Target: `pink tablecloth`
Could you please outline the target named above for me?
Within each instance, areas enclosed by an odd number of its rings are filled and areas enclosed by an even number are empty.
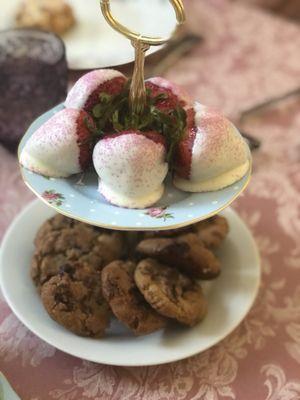
[[[253,231],[262,256],[262,284],[259,296],[249,315],[235,331],[218,345],[195,357],[169,365],[146,368],[121,368],[98,365],[69,356],[44,343],[28,331],[11,312],[3,299],[0,304],[0,368],[23,400],[135,399],[189,399],[213,400],[229,398],[241,400],[300,400],[300,250],[299,246],[300,228],[300,100],[290,99],[246,122],[248,131],[262,139],[264,144],[254,157],[254,175],[248,190],[234,205]],[[259,12],[219,0],[196,0],[187,2],[192,28],[204,32],[207,40],[190,56],[185,58],[169,73],[169,77],[184,85],[202,102],[220,107],[234,117],[243,110],[270,97],[284,93],[300,85],[300,29],[296,26]],[[0,193],[1,207],[0,222],[1,236],[16,213],[33,197],[21,182],[15,158],[0,147]]]

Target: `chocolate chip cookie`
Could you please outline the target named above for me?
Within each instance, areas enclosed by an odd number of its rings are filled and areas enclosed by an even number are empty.
[[[168,230],[160,231],[154,231],[146,232],[142,235],[144,239],[153,238],[165,238],[181,236],[183,234],[193,233],[197,234],[207,248],[211,248],[211,249],[219,247],[229,232],[229,228],[227,220],[221,216],[217,215],[189,226],[177,229]]]
[[[181,323],[189,326],[193,326],[203,319],[206,313],[207,307],[206,299],[204,299],[201,287],[197,282],[180,273],[175,269],[168,266],[164,265],[153,259],[145,259],[138,264],[134,274],[135,281],[140,291],[148,303],[159,313],[167,317],[175,319]]]
[[[229,231],[229,226],[227,220],[221,216],[217,215],[207,219],[199,222],[193,225],[193,230],[203,242],[206,247],[211,248],[215,248],[219,247],[227,235]]]
[[[101,272],[96,270],[87,263],[69,263],[60,268],[60,272],[47,281],[41,288],[41,296],[44,306],[51,318],[69,330],[80,336],[102,337],[109,323],[109,308],[102,294],[101,281]]]
[[[145,300],[139,291],[135,283],[133,278],[136,265],[132,262],[114,261],[105,267],[102,271],[102,288],[103,294],[115,316],[137,335],[148,334],[158,330],[164,327],[166,323],[166,318],[158,314]]]
[[[175,229],[164,230],[156,231],[147,231],[143,232],[143,238],[145,239],[152,238],[156,238],[164,237],[162,238],[174,237],[178,236],[182,234],[191,232],[193,231],[192,226],[192,225],[184,227]]]
[[[172,267],[178,268],[184,273],[191,277],[199,279],[214,279],[220,274],[220,262],[212,252],[206,248],[196,234],[188,233],[177,237],[167,238],[152,238],[141,241],[136,248],[137,252],[142,258],[149,257],[154,258]]]
[[[58,215],[44,223],[38,232],[35,242],[36,246],[36,250],[31,265],[31,275],[33,280],[38,288],[42,285],[59,271],[60,267],[70,262],[85,262],[92,266],[96,269],[100,269],[112,261],[121,258],[124,253],[124,236],[121,232],[111,231],[95,227]]]
[[[42,244],[47,234],[51,233],[55,231],[60,231],[67,228],[71,228],[75,225],[81,223],[73,219],[67,217],[61,214],[56,214],[55,216],[47,220],[42,224],[37,233],[35,238],[34,243],[36,247],[40,247]]]

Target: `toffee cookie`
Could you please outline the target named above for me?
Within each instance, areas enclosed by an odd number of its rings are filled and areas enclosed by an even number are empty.
[[[206,247],[211,248],[215,248],[219,247],[227,235],[229,231],[229,226],[227,220],[221,216],[217,215],[207,219],[199,222],[193,225],[193,230],[199,237],[203,242]]]
[[[121,258],[124,252],[124,236],[121,232],[111,231],[95,227],[63,217],[57,215],[44,223],[40,229],[35,240],[36,250],[31,265],[31,276],[37,287],[43,284],[54,275],[58,272],[60,267],[70,262],[74,263],[75,261],[85,262],[97,269],[102,268],[107,264],[114,260]]]
[[[134,281],[134,271],[136,266],[133,262],[114,261],[105,267],[102,271],[102,288],[103,294],[115,316],[137,335],[148,334],[163,328],[166,323],[166,318],[158,314],[145,300],[139,291]]]
[[[187,275],[197,279],[214,279],[220,274],[220,262],[212,252],[206,248],[198,237],[198,236],[192,233],[188,233],[177,237],[167,238],[158,238],[146,239],[140,242],[137,247],[137,252],[142,257],[149,257],[154,258],[166,264],[179,269]]]
[[[101,273],[86,263],[75,263],[73,264],[67,264],[61,268],[60,272],[43,285],[41,289],[41,296],[44,306],[51,318],[66,328],[79,335],[93,337],[101,337],[109,323],[109,308],[102,295],[101,282]]]
[[[175,319],[179,322],[189,326],[193,326],[203,319],[206,313],[207,307],[206,299],[204,299],[201,287],[197,282],[180,273],[175,269],[165,265],[161,264],[155,260],[151,259],[145,259],[138,264],[134,275],[135,282],[148,303],[159,313],[167,317]]]

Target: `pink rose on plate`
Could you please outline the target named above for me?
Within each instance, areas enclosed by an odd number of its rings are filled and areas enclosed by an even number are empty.
[[[156,218],[162,215],[165,211],[166,207],[161,208],[157,207],[155,208],[150,208],[147,212],[146,214],[152,217]]]
[[[43,192],[42,197],[50,204],[54,204],[57,206],[63,205],[62,204],[64,199],[65,199],[63,195],[60,193],[58,193],[53,190],[47,190]]]
[[[146,215],[147,215],[153,218],[163,218],[164,220],[164,221],[169,218],[173,218],[173,216],[171,213],[167,213],[166,211],[167,207],[155,207],[147,210]]]
[[[57,198],[57,194],[55,193],[49,192],[45,191],[47,192],[44,192],[43,197],[48,200],[53,200]]]

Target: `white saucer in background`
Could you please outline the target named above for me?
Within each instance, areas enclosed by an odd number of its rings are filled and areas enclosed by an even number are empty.
[[[66,46],[68,64],[70,69],[88,69],[109,67],[124,64],[133,61],[134,57],[134,53],[130,41],[120,34],[114,31],[107,23],[101,13],[99,0],[70,0],[69,3],[71,5],[77,21],[76,25],[72,29],[62,36]],[[111,7],[114,17],[130,29],[147,35],[169,37],[176,27],[176,18],[173,8],[168,0],[111,0]],[[1,2],[0,25],[0,30],[7,29],[15,27],[15,14],[22,0],[6,0]],[[146,54],[150,54],[160,49],[160,47],[153,46]]]

